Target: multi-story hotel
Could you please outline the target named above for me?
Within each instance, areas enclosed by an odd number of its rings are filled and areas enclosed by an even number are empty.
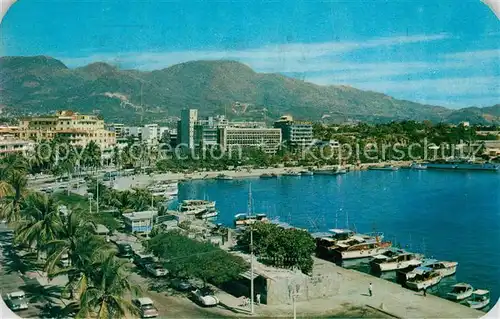
[[[85,115],[70,111],[60,111],[52,116],[41,116],[20,118],[18,138],[25,140],[32,140],[36,141],[51,140],[57,137],[67,141],[71,144],[77,146],[85,146],[92,141],[99,145],[102,149],[113,147],[116,143],[116,139],[115,132],[108,131],[104,127],[104,120],[94,115]]]
[[[290,147],[302,147],[311,145],[313,138],[313,130],[312,123],[308,122],[302,122],[294,121],[291,115],[282,116],[282,117],[274,123],[274,127],[281,129],[283,141]]]
[[[181,119],[178,123],[178,130],[177,128],[178,136],[178,141],[184,146],[192,150],[195,146],[195,125],[198,120],[198,109],[183,109],[181,112]]]
[[[273,128],[252,128],[230,127],[219,128],[218,136],[220,147],[227,151],[234,149],[241,149],[249,147],[261,148],[265,153],[274,154],[281,147],[282,138],[281,129]]]
[[[31,141],[21,140],[12,132],[17,131],[17,127],[0,127],[0,157],[4,156],[8,154],[17,153],[25,153],[30,151],[34,149],[35,142]]]

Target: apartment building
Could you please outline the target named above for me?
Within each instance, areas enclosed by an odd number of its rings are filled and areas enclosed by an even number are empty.
[[[221,148],[227,151],[251,147],[260,148],[266,153],[273,154],[277,152],[281,145],[282,139],[281,129],[273,128],[255,128],[233,127],[224,127],[218,129],[218,141]]]
[[[21,118],[19,122],[19,138],[23,140],[32,140],[36,141],[51,140],[57,137],[68,142],[72,145],[84,147],[92,141],[101,146],[102,149],[113,147],[116,143],[116,137],[115,133],[105,129],[104,120],[97,116],[80,114],[72,111],[59,111],[54,115],[27,117]]]
[[[178,141],[187,148],[192,149],[195,147],[195,126],[198,120],[198,109],[183,109],[181,112],[181,119],[178,123]]]
[[[0,137],[0,157],[7,156],[5,155],[16,153],[24,153],[34,150],[35,144],[33,141],[21,140],[13,135],[1,134]]]
[[[280,129],[282,133],[283,142],[288,146],[294,148],[301,147],[305,147],[311,145],[313,138],[313,128],[311,122],[302,122],[294,121],[292,116],[288,115],[284,115],[279,120],[274,123],[274,127]]]

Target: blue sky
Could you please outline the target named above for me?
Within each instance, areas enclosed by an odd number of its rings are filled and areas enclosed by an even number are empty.
[[[385,93],[398,98],[455,108],[467,106],[486,106],[500,103],[500,22],[490,10],[478,0],[415,0],[271,1],[264,2],[254,1],[90,1],[18,0],[6,15],[0,27],[0,55],[48,55],[60,59],[71,68],[97,61],[113,63],[121,67],[147,70],[160,69],[184,61],[202,59],[234,59],[247,64],[259,72],[277,72],[322,85],[341,84]]]

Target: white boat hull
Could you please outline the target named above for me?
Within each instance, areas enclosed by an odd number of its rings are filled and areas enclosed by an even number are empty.
[[[453,275],[456,273],[457,266],[455,266],[451,267],[442,269],[437,269],[436,271],[443,277],[445,277]]]
[[[377,255],[382,254],[388,251],[388,248],[384,248],[380,247],[381,248],[376,248],[365,250],[344,251],[340,252],[340,253],[342,260],[355,259],[362,258],[373,257]]]
[[[418,266],[422,264],[422,261],[418,260],[410,260],[406,261],[398,262],[376,263],[371,263],[371,265],[373,270],[382,272],[399,270],[407,268],[411,266]]]
[[[480,302],[468,301],[467,302],[470,308],[477,309],[481,309],[485,307],[490,303],[490,299],[489,298],[485,300]]]
[[[466,291],[462,293],[456,294],[458,293],[448,293],[447,295],[447,299],[455,301],[458,301],[463,300],[471,296],[473,291],[472,289],[468,291]]]
[[[406,282],[406,286],[411,289],[418,290],[426,289],[432,286],[436,285],[441,281],[442,277],[441,276],[437,276],[435,277],[434,277],[424,281],[416,282],[410,281]]]

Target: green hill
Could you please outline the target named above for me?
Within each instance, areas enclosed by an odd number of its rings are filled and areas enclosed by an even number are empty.
[[[179,115],[181,109],[187,107],[198,108],[201,114],[227,113],[234,117],[254,119],[274,118],[286,112],[299,118],[316,120],[326,118],[342,120],[355,119],[370,121],[385,121],[406,119],[456,122],[464,120],[485,123],[499,123],[499,105],[488,108],[470,108],[454,111],[443,107],[419,104],[414,102],[395,99],[386,95],[345,86],[321,86],[276,74],[257,73],[242,63],[231,61],[195,61],[174,65],[165,69],[149,72],[130,70],[121,70],[105,63],[93,63],[82,68],[69,69],[62,62],[49,57],[38,56],[34,57],[0,57],[0,75],[2,79],[0,102],[7,111],[14,114],[45,113],[63,109],[70,109],[83,112],[101,113],[106,119],[128,123],[136,122],[143,116],[145,121],[156,121]]]

